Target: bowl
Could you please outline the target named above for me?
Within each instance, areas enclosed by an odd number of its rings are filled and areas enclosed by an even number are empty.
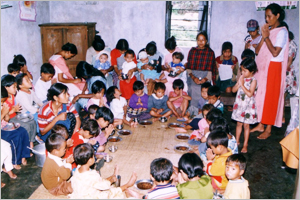
[[[112,136],[107,139],[109,142],[118,142],[122,140],[122,138],[118,136]]]
[[[153,181],[149,179],[143,179],[136,181],[135,186],[137,189],[142,190],[147,190],[151,189],[153,185]]]
[[[123,128],[123,124],[120,124],[115,127],[119,130],[122,130]]]
[[[116,131],[114,129],[109,136],[109,137],[114,135]]]
[[[34,116],[33,118],[33,115],[25,113],[22,113],[17,115],[17,119],[23,122],[28,122],[32,120],[33,120]]]
[[[186,144],[178,144],[174,146],[174,150],[177,152],[184,153],[188,152],[192,150],[191,147],[190,147]]]
[[[118,147],[114,145],[113,145],[108,148],[109,150],[109,151],[113,153],[117,151]]]
[[[106,162],[111,162],[113,158],[112,156],[108,155],[104,156],[105,163]]]
[[[146,120],[145,120],[141,121],[138,123],[141,125],[150,125],[154,122]]]
[[[133,133],[129,130],[119,130],[118,133],[120,135],[126,136],[131,134]]]
[[[170,128],[174,128],[183,127],[181,124],[177,123],[169,123],[168,126]]]
[[[175,137],[177,138],[175,139],[182,140],[188,140],[190,136],[188,134],[180,133],[178,135],[177,133]]]
[[[159,121],[163,123],[166,122],[167,122],[167,118],[165,117],[161,117],[160,116]]]

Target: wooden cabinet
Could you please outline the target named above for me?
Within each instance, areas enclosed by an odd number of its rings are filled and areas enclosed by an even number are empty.
[[[76,67],[79,61],[85,61],[87,49],[91,46],[94,39],[95,33],[95,28],[96,22],[92,22],[90,23],[51,23],[39,24],[41,31],[41,37],[42,51],[43,63],[48,62],[49,58],[55,53],[60,51],[62,46],[68,42],[76,45],[78,53],[76,56],[71,59],[66,61],[72,75],[76,77]]]

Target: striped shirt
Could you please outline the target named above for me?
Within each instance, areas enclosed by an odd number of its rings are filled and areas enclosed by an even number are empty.
[[[38,124],[41,131],[43,131],[45,127],[46,128],[48,124],[52,122],[57,115],[54,115],[52,107],[52,101],[49,101],[43,105],[39,110],[38,117]],[[70,103],[66,104],[66,112],[71,112],[77,117],[79,116],[74,106]],[[64,105],[62,105],[58,112],[58,113],[62,110],[63,106]]]
[[[153,189],[149,191],[147,195],[145,195],[145,199],[179,199],[180,197],[177,191],[177,188],[173,185],[170,184],[172,183],[169,183],[165,185],[158,185]]]

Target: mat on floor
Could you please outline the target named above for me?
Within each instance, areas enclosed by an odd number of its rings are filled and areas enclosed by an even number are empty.
[[[56,196],[53,195],[49,193],[47,189],[45,188],[43,184],[41,184],[33,193],[29,198],[30,199],[68,199],[68,197],[64,195]]]

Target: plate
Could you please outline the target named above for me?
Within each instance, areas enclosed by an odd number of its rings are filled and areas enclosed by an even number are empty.
[[[182,133],[178,133],[180,134],[176,134],[175,138],[179,140],[188,140],[190,136],[188,134]]]
[[[149,179],[143,179],[136,181],[135,186],[137,189],[142,190],[147,190],[151,189],[153,185],[153,181]],[[144,187],[145,189],[142,188]],[[151,184],[151,188],[150,186]]]
[[[122,138],[118,136],[111,136],[113,137],[109,137],[107,140],[110,142],[117,142],[122,141]]]
[[[150,125],[154,122],[146,120],[145,120],[141,121],[138,123],[141,125]]]
[[[191,147],[190,147],[186,144],[178,144],[174,146],[174,150],[178,152],[184,153],[188,152],[192,150]]]
[[[168,126],[170,128],[175,128],[182,127],[184,126],[178,123],[169,123]]]
[[[8,123],[5,125],[6,126],[1,129],[7,131],[12,131],[17,129],[21,126],[20,125],[19,123]]]
[[[22,113],[17,115],[17,119],[23,122],[28,122],[34,119],[33,115],[25,113]]]
[[[130,135],[133,133],[129,130],[119,130],[118,133],[119,135],[128,136],[126,135]]]

